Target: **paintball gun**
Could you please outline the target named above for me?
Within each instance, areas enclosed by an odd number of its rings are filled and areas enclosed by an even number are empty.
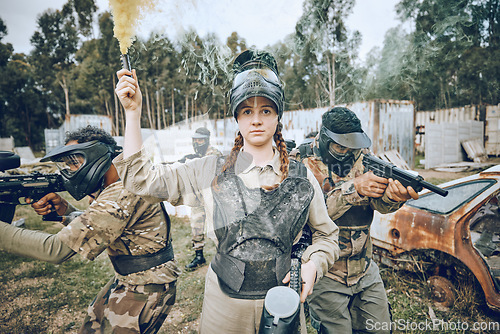
[[[264,303],[259,330],[258,334],[277,334],[298,333],[300,322],[300,292],[301,288],[300,275],[300,259],[295,259],[292,259],[290,273],[290,287],[282,286],[276,286],[270,289],[265,296]]]
[[[405,187],[411,186],[416,192],[420,192],[424,188],[428,189],[444,197],[448,195],[448,191],[425,181],[422,176],[416,175],[402,169],[401,169],[390,163],[382,160],[372,155],[365,155],[363,158],[363,164],[366,170],[371,171],[377,176],[385,178],[392,178],[393,180],[397,180]]]
[[[37,201],[47,194],[53,192],[66,191],[63,182],[62,176],[58,174],[43,174],[39,172],[26,175],[0,176],[0,221],[10,223],[14,216],[16,205],[26,205],[29,203],[21,203],[19,198],[30,198],[34,201]],[[20,166],[20,157],[11,152],[4,151],[0,151],[0,171],[16,168]],[[57,215],[56,211],[44,216],[42,220],[54,220]]]
[[[292,248],[292,255],[290,273],[290,280],[289,287],[283,286],[278,286],[271,289],[267,292],[262,313],[259,334],[275,334],[296,333],[305,332],[305,318],[304,314],[300,309],[300,296],[302,288],[301,271],[301,261],[302,255],[307,247],[312,243],[312,233],[307,224],[303,229],[301,239]]]

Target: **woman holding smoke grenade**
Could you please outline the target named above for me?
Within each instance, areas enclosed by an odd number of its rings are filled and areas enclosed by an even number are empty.
[[[207,232],[217,245],[217,252],[208,268],[199,333],[256,333],[259,328],[264,298],[270,288],[288,283],[292,245],[300,238],[302,228],[307,223],[312,231],[312,243],[302,255],[302,292],[300,296],[302,303],[312,291],[314,283],[322,276],[339,256],[338,228],[329,218],[320,186],[313,174],[300,163],[289,160],[285,142],[281,134],[282,125],[280,121],[284,104],[283,86],[278,74],[276,61],[269,52],[248,50],[241,53],[233,63],[234,80],[230,95],[230,107],[239,128],[232,150],[225,159],[214,156],[209,156],[174,165],[153,165],[145,154],[140,131],[142,97],[135,71],[121,70],[117,72],[119,82],[115,90],[126,112],[126,127],[123,153],[113,160],[127,190],[153,201],[168,201],[174,205],[204,206],[207,216]]]

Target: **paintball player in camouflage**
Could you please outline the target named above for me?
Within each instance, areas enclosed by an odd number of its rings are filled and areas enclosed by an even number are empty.
[[[118,152],[115,140],[103,130],[89,126],[67,134],[66,145],[55,149],[45,156],[42,161],[52,160],[58,165],[69,193],[78,200],[88,195],[91,201],[87,210],[80,212],[57,194],[51,193],[31,205],[39,215],[45,215],[53,211],[72,219],[56,234],[22,229],[0,222],[0,248],[12,253],[54,263],[60,263],[67,260],[77,253],[91,261],[106,250],[117,273],[98,294],[89,307],[79,333],[156,333],[162,325],[174,303],[176,294],[176,280],[180,273],[174,261],[170,235],[170,222],[168,216],[160,204],[152,204],[125,190],[111,161]]]
[[[185,266],[185,270],[192,271],[206,263],[203,253],[203,249],[205,244],[204,238],[205,230],[205,211],[203,207],[193,207],[192,210],[191,221],[190,219],[192,234],[192,245],[195,252],[195,257],[190,263]],[[189,154],[182,158],[179,162],[183,163],[190,159],[199,158],[211,155],[222,156],[222,153],[210,145],[210,131],[204,127],[199,127],[192,137],[193,148],[196,154]]]
[[[328,212],[331,218],[339,227],[339,244],[341,251],[340,257],[323,277],[314,287],[314,291],[308,298],[312,326],[320,333],[337,333],[368,332],[367,321],[381,322],[389,326],[390,318],[389,305],[377,264],[372,259],[372,248],[370,230],[374,210],[384,213],[396,211],[410,198],[418,199],[418,194],[410,187],[406,188],[396,181],[379,177],[370,172],[365,173],[362,161],[364,154],[368,153],[371,141],[362,129],[360,121],[353,111],[343,107],[335,107],[323,114],[321,129],[315,140],[305,147],[300,147],[300,159],[315,175],[324,191]]]

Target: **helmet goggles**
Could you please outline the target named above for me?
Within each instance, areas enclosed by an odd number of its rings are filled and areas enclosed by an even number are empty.
[[[77,173],[80,168],[85,165],[86,161],[86,156],[81,153],[73,153],[75,154],[70,154],[66,156],[62,156],[54,160],[56,165],[62,174],[66,174],[69,177]]]
[[[231,111],[236,119],[236,115],[237,107],[245,100],[252,97],[261,96],[269,99],[276,105],[277,109],[278,117],[281,118],[283,111],[284,96],[281,82],[275,72],[268,68],[252,68],[236,75],[233,81],[233,87],[230,94],[230,99]]]
[[[268,68],[251,68],[253,69],[246,70],[242,72],[237,74],[234,78],[233,83],[233,90],[245,83],[257,79],[263,79],[269,83],[277,86],[281,86],[281,82],[278,77],[276,73],[272,70]]]

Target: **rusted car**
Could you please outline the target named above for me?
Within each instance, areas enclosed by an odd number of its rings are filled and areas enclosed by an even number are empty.
[[[428,275],[432,298],[443,306],[452,306],[454,299],[454,284],[465,276],[475,278],[475,284],[481,287],[487,305],[499,313],[500,306],[500,164],[479,173],[439,185],[449,191],[448,197],[442,197],[434,193],[426,191],[421,192],[419,200],[410,200],[396,212],[384,215],[376,213],[371,229],[374,257],[376,261],[395,268],[425,272]]]

